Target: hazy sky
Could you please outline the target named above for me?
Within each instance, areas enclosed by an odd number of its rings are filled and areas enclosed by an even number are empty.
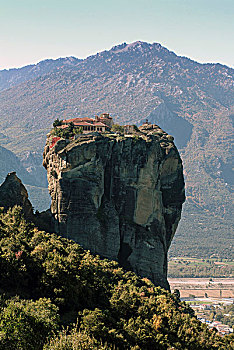
[[[46,58],[55,58],[67,56],[73,56],[84,58],[99,51],[108,49],[117,44],[124,42],[128,43],[139,40],[160,43],[177,54],[189,57],[200,62],[218,62],[234,67],[234,0],[112,0],[0,0],[0,69],[23,66],[31,63],[35,63]]]

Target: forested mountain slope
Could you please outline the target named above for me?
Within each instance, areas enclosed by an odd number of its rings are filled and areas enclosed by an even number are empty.
[[[0,325],[1,329],[0,344],[0,349],[45,350],[78,349],[89,350],[93,349],[140,350],[166,350],[170,349],[201,350],[233,350],[233,335],[222,337],[218,335],[216,330],[209,330],[207,326],[196,319],[193,310],[178,299],[178,293],[171,294],[167,291],[155,286],[146,278],[141,279],[133,273],[123,271],[116,262],[101,259],[84,250],[76,243],[67,239],[43,232],[25,221],[19,207],[15,207],[6,213],[0,213],[0,285]]]

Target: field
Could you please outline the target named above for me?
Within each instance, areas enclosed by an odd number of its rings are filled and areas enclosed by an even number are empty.
[[[194,297],[192,296],[203,298],[201,297],[216,298],[234,298],[234,278],[212,278],[214,279],[208,278],[168,278],[169,283],[172,290],[177,289],[181,292],[180,293],[181,298],[190,297]]]

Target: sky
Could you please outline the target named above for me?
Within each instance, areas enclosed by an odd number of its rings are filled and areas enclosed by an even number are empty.
[[[108,0],[0,0],[0,70],[23,66],[38,62],[44,59],[71,56],[83,58],[104,50],[108,50],[115,45],[125,42],[130,43],[136,41],[157,42],[179,55],[188,57],[202,63],[209,62],[218,62],[234,68],[234,0]]]

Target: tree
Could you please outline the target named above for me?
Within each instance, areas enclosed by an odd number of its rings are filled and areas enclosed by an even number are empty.
[[[55,129],[55,127],[63,125],[62,124],[62,120],[59,120],[58,118],[53,122],[53,126]]]
[[[116,132],[114,133],[124,134],[124,127],[118,124],[114,124],[111,129],[111,131]]]
[[[173,294],[176,298],[179,302],[180,300],[180,291],[177,289],[175,289],[173,293]]]
[[[70,122],[68,127],[67,130],[69,133],[73,133],[74,129],[74,127],[75,127],[73,122]]]

